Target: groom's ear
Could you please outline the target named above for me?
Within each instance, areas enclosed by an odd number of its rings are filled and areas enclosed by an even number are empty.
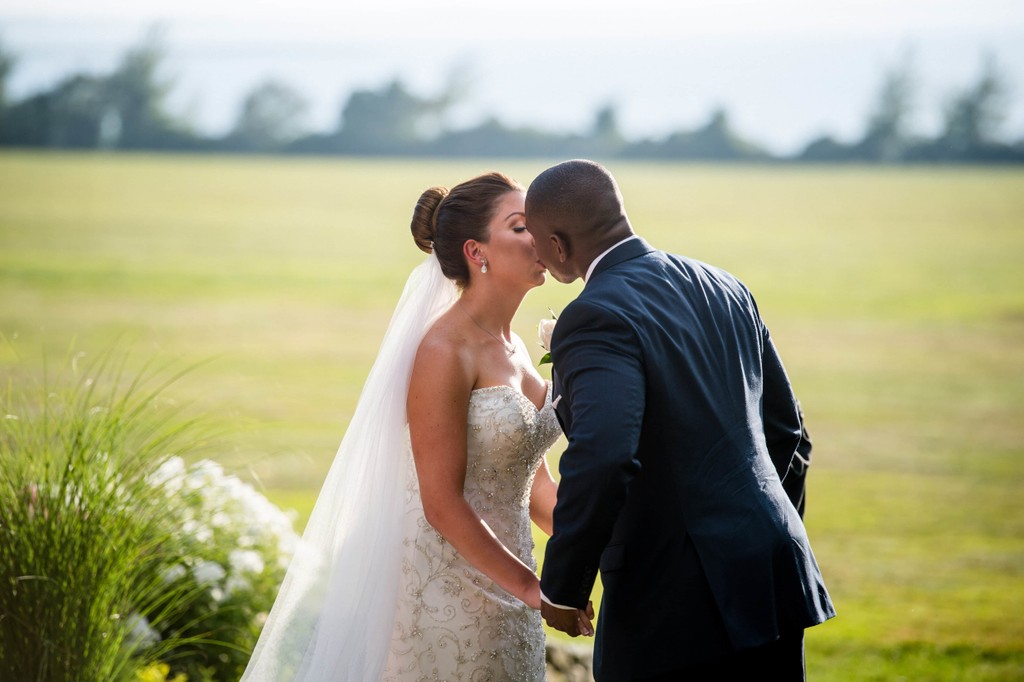
[[[559,263],[565,263],[571,256],[571,247],[569,242],[561,233],[553,233],[550,237],[552,245],[559,258]]]

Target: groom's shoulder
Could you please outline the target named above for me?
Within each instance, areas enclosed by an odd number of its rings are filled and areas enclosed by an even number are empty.
[[[665,253],[665,257],[678,272],[684,284],[684,288],[692,290],[700,290],[702,296],[706,296],[711,292],[717,292],[716,296],[723,296],[733,300],[746,301],[753,298],[753,294],[741,279],[726,269],[694,258],[669,253]]]
[[[623,296],[627,298],[634,294],[633,285],[646,283],[656,285],[668,279],[679,277],[692,282],[701,281],[714,281],[727,286],[742,285],[737,277],[724,269],[694,258],[658,249],[652,249],[637,257],[624,261],[610,268],[585,287],[578,299],[585,300],[600,300],[613,299]]]
[[[724,282],[742,284],[738,277],[723,268],[698,259],[668,252],[660,251],[661,257],[675,265],[679,270],[692,274],[699,274],[706,278],[710,278]]]

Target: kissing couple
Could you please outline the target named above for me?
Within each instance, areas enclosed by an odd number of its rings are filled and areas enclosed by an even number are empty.
[[[710,265],[657,250],[633,232],[618,185],[607,169],[591,161],[573,159],[545,170],[527,189],[499,172],[424,191],[414,209],[411,229],[416,244],[429,255],[409,279],[243,681],[512,680],[535,682],[545,679],[544,621],[568,635],[595,635],[594,671],[597,681],[732,678],[754,673],[782,680],[804,680],[803,631],[835,615],[799,514],[781,484],[801,444],[802,417],[781,360],[750,292],[736,277]],[[539,376],[522,340],[510,331],[511,322],[527,291],[544,283],[547,272],[563,284],[584,278],[583,292],[561,312],[551,338],[552,382]],[[550,536],[540,578],[532,552],[531,521]],[[568,441],[555,482],[544,455],[563,432]],[[599,570],[605,590],[596,627],[590,596]]]

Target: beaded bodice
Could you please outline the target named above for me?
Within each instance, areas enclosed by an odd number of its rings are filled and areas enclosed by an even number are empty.
[[[529,494],[540,460],[561,432],[551,404],[550,389],[540,410],[523,393],[512,387],[501,385],[473,390],[471,395],[468,415],[467,454],[467,470],[464,492],[467,501],[488,524],[502,543],[527,564],[533,566],[533,547],[529,515]]]
[[[384,676],[388,682],[503,680],[521,682],[535,682],[544,678],[544,636],[539,612],[510,595],[467,561],[424,519],[413,460],[410,452],[404,554],[393,638]],[[515,387],[497,386],[473,390],[467,416],[467,465],[463,496],[506,548],[535,570],[529,511],[530,490],[542,456],[561,433],[551,402],[550,389],[540,410]]]

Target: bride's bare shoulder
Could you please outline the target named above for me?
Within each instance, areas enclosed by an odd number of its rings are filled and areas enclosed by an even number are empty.
[[[440,316],[429,328],[420,344],[420,350],[427,348],[434,352],[449,352],[456,351],[465,346],[465,331],[460,319],[453,315],[451,309]]]
[[[414,374],[427,375],[461,383],[467,383],[471,386],[476,370],[476,359],[464,327],[459,319],[448,312],[441,316],[427,331],[419,346],[415,361]]]

